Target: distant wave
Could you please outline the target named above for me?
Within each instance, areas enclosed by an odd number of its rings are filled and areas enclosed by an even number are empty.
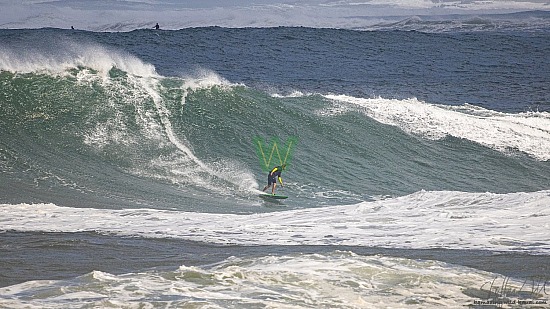
[[[516,114],[510,114],[493,111],[471,105],[456,106],[436,105],[419,101],[415,99],[403,100],[371,99],[358,98],[342,95],[327,95],[326,97],[342,104],[348,104],[336,108],[336,113],[346,112],[346,108],[359,111],[383,123],[393,125],[401,128],[407,132],[430,138],[439,139],[448,135],[473,141],[506,153],[509,149],[517,149],[533,156],[542,161],[550,161],[550,112],[528,112]],[[335,114],[335,109],[328,109],[320,112],[324,114]]]
[[[362,30],[382,31],[390,31],[394,30],[403,31],[415,31],[432,33],[453,32],[497,31],[547,31],[550,27],[550,12],[539,11],[510,14],[498,14],[474,15],[470,14],[433,16],[427,15],[420,15],[403,18],[395,17],[398,21],[387,21],[362,28]]]
[[[297,26],[319,28],[329,28],[371,30],[410,30],[431,32],[450,31],[535,30],[548,29],[550,24],[548,7],[545,3],[522,1],[476,1],[460,2],[446,1],[442,2],[422,1],[331,1],[308,0],[291,4],[274,2],[267,4],[228,3],[213,5],[196,1],[166,4],[121,2],[115,4],[107,3],[99,7],[83,4],[76,6],[71,6],[59,1],[45,1],[33,6],[27,3],[3,5],[4,15],[0,20],[0,28],[59,28],[106,32],[124,32],[139,29],[152,29],[158,22],[163,30],[171,30],[195,27],[219,26],[227,28]],[[522,11],[521,19],[514,14],[489,14],[501,12],[517,12]],[[476,12],[486,12],[479,17],[475,17]]]

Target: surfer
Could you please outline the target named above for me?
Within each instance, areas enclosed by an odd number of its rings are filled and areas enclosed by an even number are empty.
[[[156,25],[153,27],[157,30],[161,29],[160,28],[159,24],[157,22]]]
[[[281,183],[281,187],[284,187],[282,180],[281,174],[284,169],[286,168],[286,164],[281,165],[283,166],[277,166],[272,169],[268,175],[268,184],[264,187],[262,191],[266,192],[266,189],[270,186],[272,187],[271,192],[274,196],[275,192],[276,184],[277,180]]]

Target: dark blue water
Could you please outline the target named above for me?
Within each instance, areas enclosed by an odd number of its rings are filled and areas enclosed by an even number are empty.
[[[391,31],[381,32],[298,28],[244,29],[203,28],[161,32],[135,31],[125,34],[113,34],[105,42],[126,50],[155,65],[159,73],[166,75],[180,75],[201,68],[213,70],[231,81],[258,87],[272,87],[281,91],[329,92],[363,97],[406,98],[415,97],[428,102],[446,104],[460,104],[469,103],[503,111],[548,110],[549,63],[546,59],[550,52],[548,44],[549,33],[514,33],[484,32],[451,34]],[[132,47],[125,41],[139,39],[139,46]]]
[[[364,97],[405,98],[415,97],[431,103],[452,104],[468,103],[503,111],[548,110],[548,90],[549,49],[547,32],[500,32],[496,31],[448,33],[433,33],[393,31],[362,31],[302,28],[232,29],[213,27],[163,31],[138,30],[126,33],[98,33],[55,30],[35,30],[5,31],[3,41],[12,45],[46,36],[48,42],[71,40],[98,43],[128,52],[155,66],[158,73],[167,76],[183,76],[200,69],[212,70],[232,82],[282,91],[329,92]]]

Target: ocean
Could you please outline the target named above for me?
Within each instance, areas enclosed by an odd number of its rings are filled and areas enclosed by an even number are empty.
[[[314,27],[192,27],[170,30],[139,29],[120,32],[58,29],[0,29],[0,308],[550,308],[550,12],[537,11],[499,20],[481,17],[451,20],[414,18],[357,29]],[[267,168],[287,163],[276,192],[290,198],[274,202],[258,197],[267,180]]]

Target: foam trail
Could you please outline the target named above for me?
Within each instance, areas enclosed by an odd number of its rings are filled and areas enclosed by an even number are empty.
[[[175,134],[173,130],[172,125],[168,117],[170,113],[166,108],[163,103],[163,101],[159,94],[154,89],[159,87],[158,83],[158,79],[153,79],[142,79],[142,86],[148,93],[153,100],[157,109],[161,121],[166,135],[172,143],[180,150],[186,154],[189,158],[206,171],[211,175],[215,175],[215,171],[212,170],[197,157],[194,154],[188,147],[183,144]]]
[[[506,153],[509,149],[517,149],[531,155],[539,160],[546,161],[550,160],[550,112],[528,112],[513,114],[498,112],[466,104],[462,106],[448,106],[431,104],[412,99],[400,100],[359,98],[343,95],[325,95],[326,98],[333,100],[337,103],[336,109],[329,109],[319,112],[319,114],[326,115],[345,112],[352,110],[358,111],[382,123],[399,127],[409,133],[433,139],[441,139],[448,135],[473,141]]]
[[[163,100],[160,95],[155,89],[161,88],[158,78],[145,78],[140,79],[142,86],[153,100],[167,137],[174,146],[181,151],[204,171],[211,176],[216,178],[220,178],[248,192],[255,192],[255,188],[258,186],[253,176],[248,173],[229,172],[225,173],[220,170],[214,169],[200,160],[191,150],[191,149],[182,142],[174,132],[172,125],[169,118],[170,112],[166,107]],[[207,87],[212,87],[216,85],[224,84],[227,82],[215,74],[206,72],[205,77],[197,79],[187,79],[183,86],[184,94],[182,98],[182,104],[185,104],[185,100],[189,90],[194,90]],[[227,190],[218,188],[218,186],[209,186],[210,189],[222,192],[227,192]],[[238,174],[238,178],[229,176],[234,174]],[[240,182],[236,181],[240,178]]]

